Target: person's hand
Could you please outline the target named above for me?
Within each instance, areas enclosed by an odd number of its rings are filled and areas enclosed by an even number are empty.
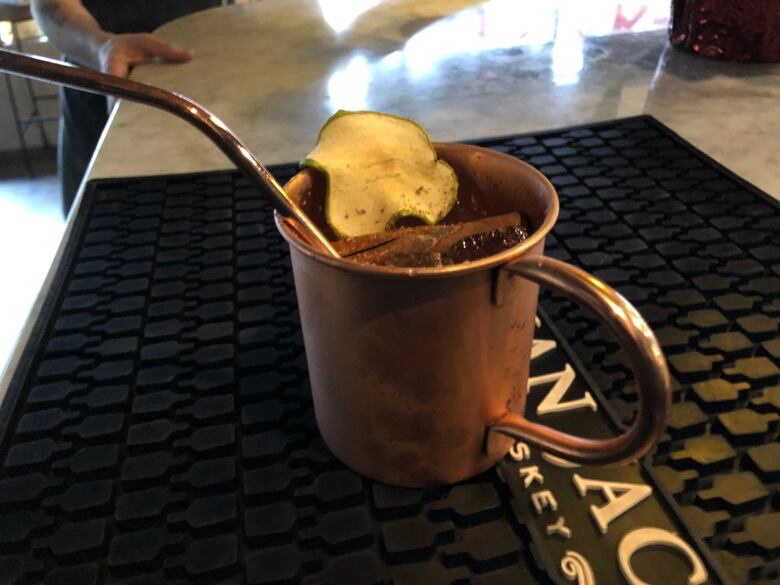
[[[127,78],[133,66],[158,61],[173,63],[183,63],[191,60],[193,55],[190,50],[174,45],[151,34],[145,33],[138,34],[126,34],[110,35],[106,41],[100,46],[99,55],[100,70],[105,73]]]

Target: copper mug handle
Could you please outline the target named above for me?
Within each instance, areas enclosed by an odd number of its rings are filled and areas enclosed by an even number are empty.
[[[507,412],[504,416],[488,425],[488,433],[495,432],[533,444],[551,453],[576,463],[593,464],[621,463],[636,460],[651,448],[663,432],[670,401],[671,378],[661,348],[650,328],[635,308],[616,291],[595,277],[572,265],[544,256],[534,256],[513,262],[501,268],[557,292],[592,311],[615,337],[627,354],[637,382],[638,412],[633,425],[622,434],[613,438],[599,440],[576,437],[527,420],[517,413]]]

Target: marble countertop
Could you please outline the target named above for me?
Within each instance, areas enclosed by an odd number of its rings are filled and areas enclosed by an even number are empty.
[[[564,2],[539,3],[520,0],[435,0],[422,3],[414,0],[264,0],[200,12],[165,25],[159,35],[195,50],[195,60],[183,65],[150,65],[137,68],[133,78],[180,92],[207,107],[233,128],[265,165],[299,160],[312,148],[323,121],[337,109],[378,109],[419,119],[436,140],[454,141],[546,129],[647,113],[653,115],[720,163],[774,196],[780,197],[780,65],[719,63],[672,49],[666,41],[668,1],[643,2],[627,15],[624,1],[585,6]],[[136,176],[225,169],[233,165],[202,136],[173,116],[132,103],[120,103],[105,133],[89,174],[91,178]]]

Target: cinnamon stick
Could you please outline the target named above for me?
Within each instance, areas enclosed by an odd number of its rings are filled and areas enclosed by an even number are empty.
[[[468,237],[480,234],[493,232],[522,224],[522,216],[518,213],[510,213],[458,224],[409,227],[348,238],[333,243],[334,247],[341,256],[360,262],[375,264],[382,264],[428,266],[441,264],[441,256],[451,250],[454,245]]]

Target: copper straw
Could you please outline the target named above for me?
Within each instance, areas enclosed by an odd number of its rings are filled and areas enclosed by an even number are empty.
[[[253,155],[237,136],[219,118],[197,103],[177,93],[131,80],[105,74],[89,69],[78,67],[56,60],[0,49],[0,71],[83,90],[88,92],[119,97],[161,109],[184,119],[203,133],[233,162],[272,203],[278,211],[292,215],[314,238],[329,255],[336,257],[340,256],[321,231],[286,193],[269,172]]]

